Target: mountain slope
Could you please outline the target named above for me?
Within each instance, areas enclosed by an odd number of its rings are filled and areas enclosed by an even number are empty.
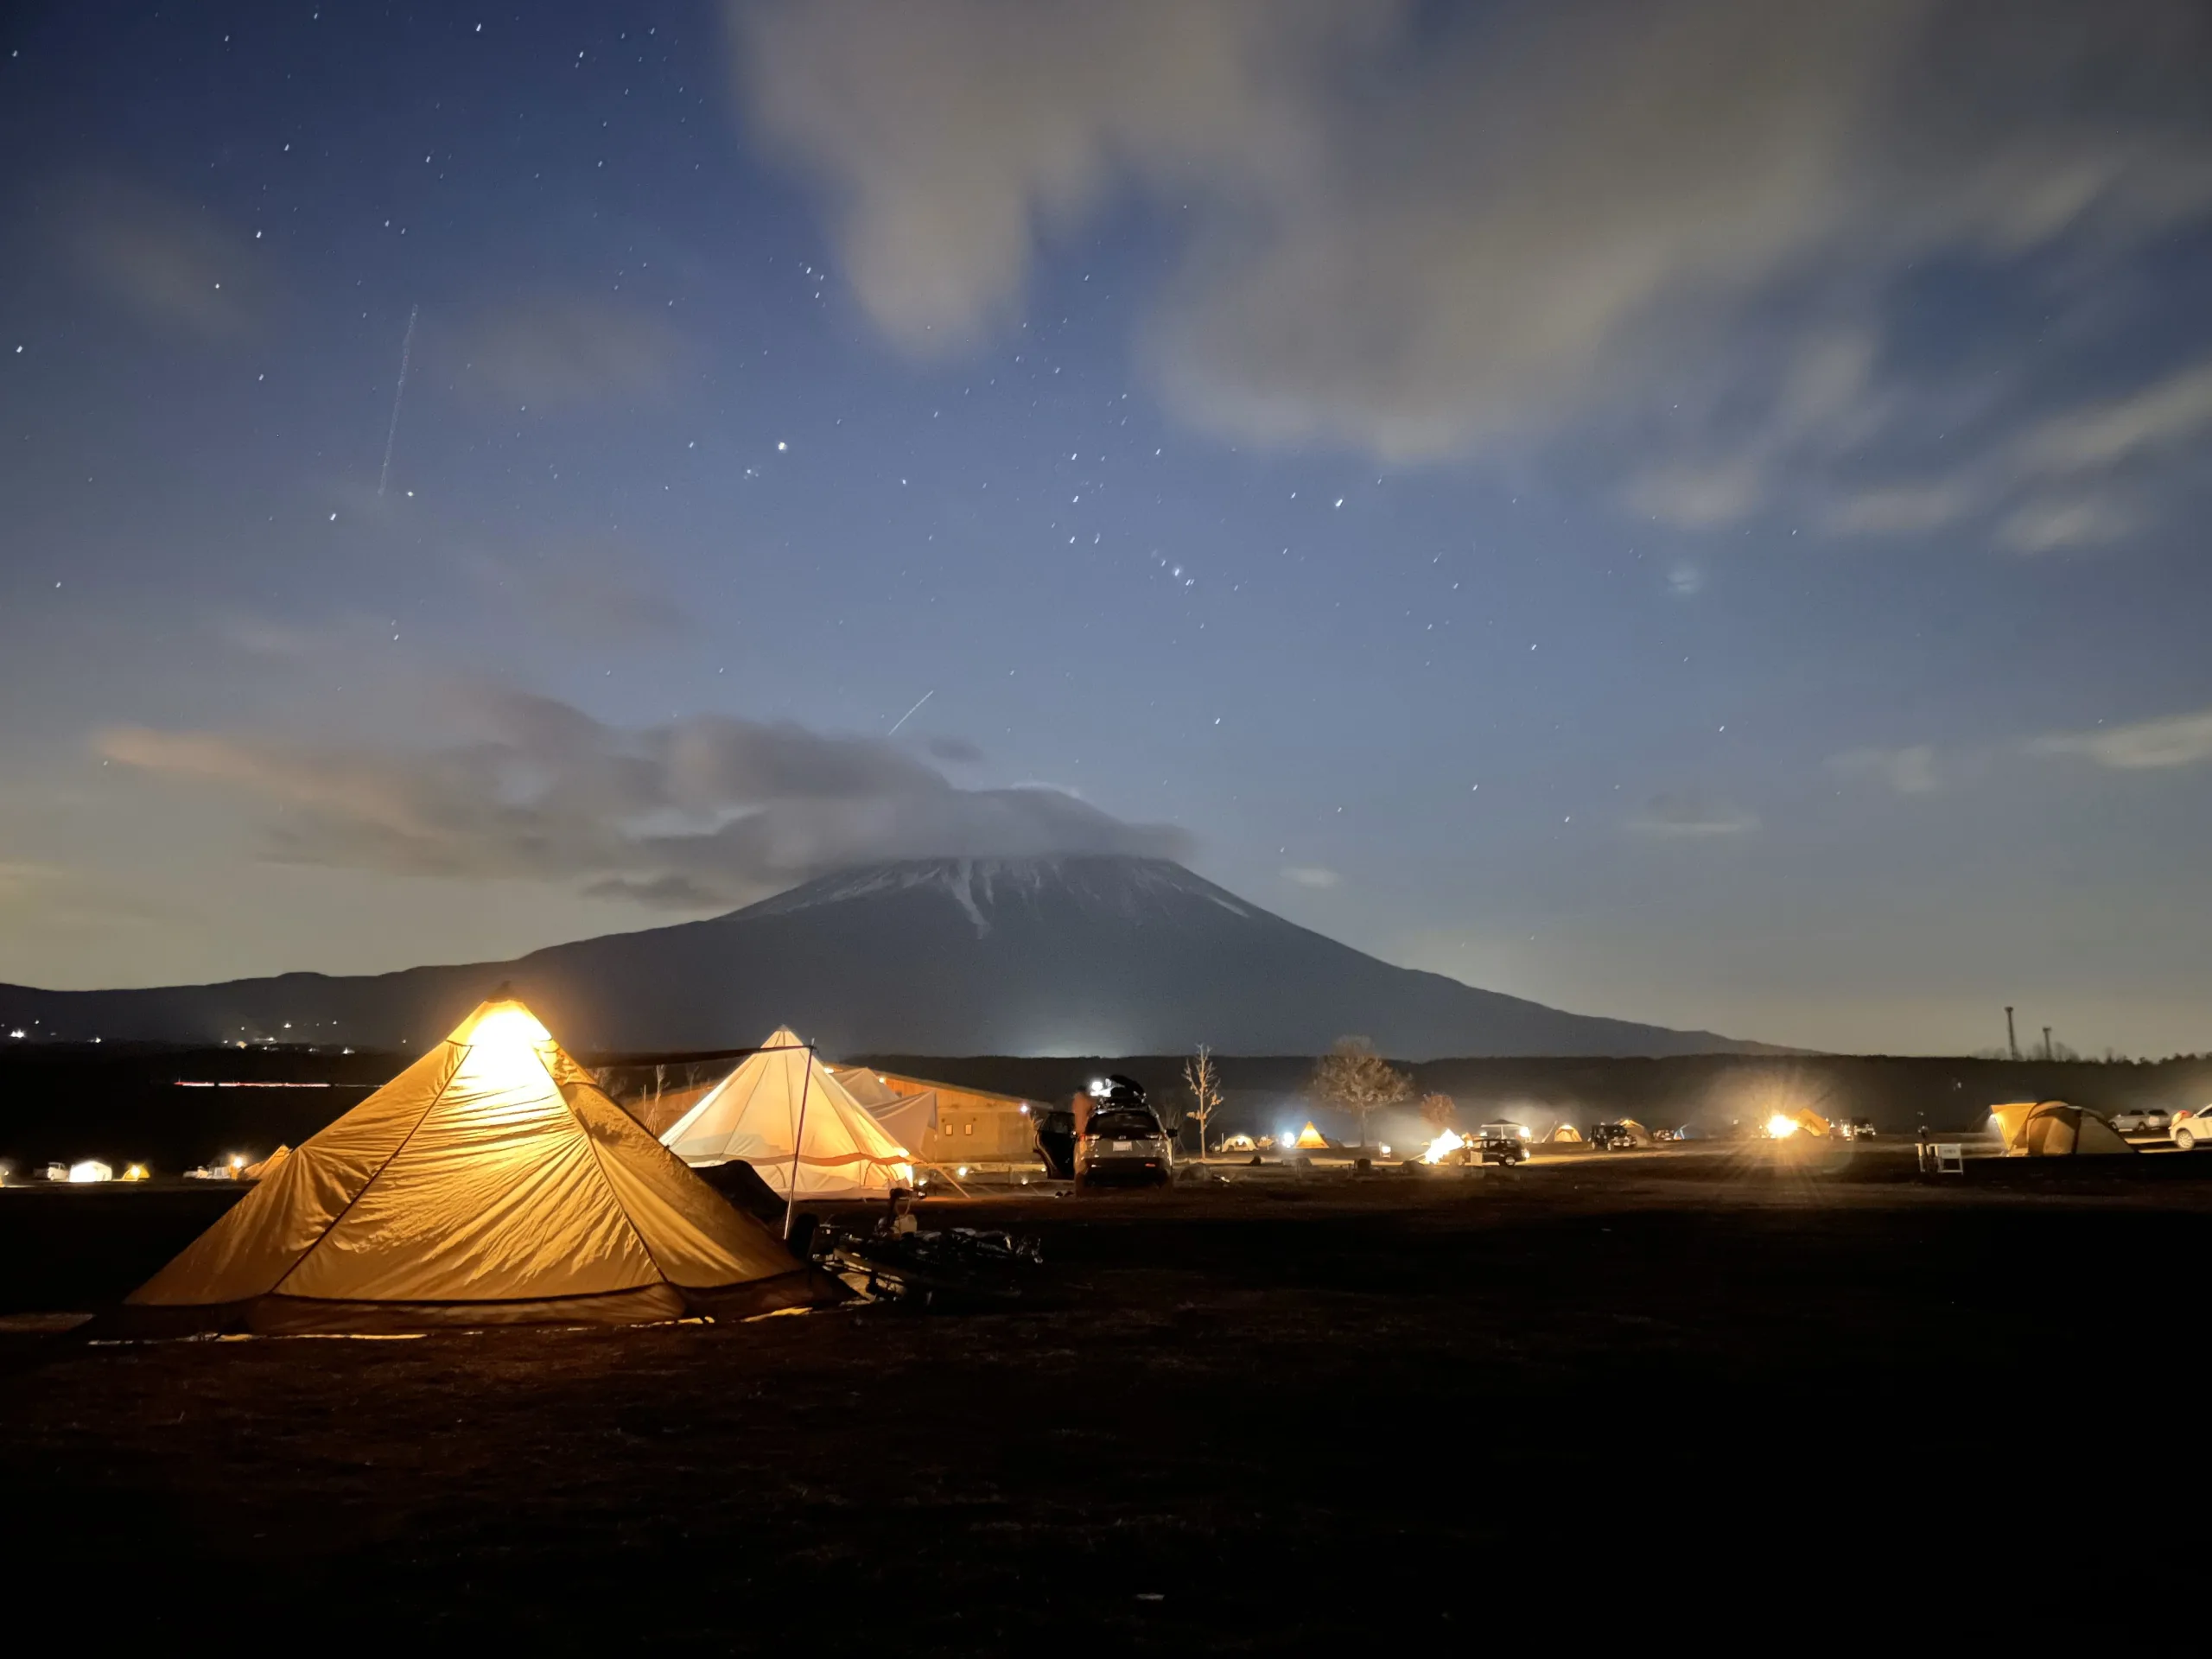
[[[915,861],[842,872],[718,918],[556,945],[510,963],[435,967],[347,979],[305,973],[199,987],[85,993],[0,988],[0,1018],[63,1038],[205,1042],[270,1038],[381,1047],[418,1046],[440,1035],[501,980],[511,980],[571,1048],[664,1052],[745,1046],[787,1022],[836,1052],[1111,1054],[1176,1052],[1205,1041],[1224,1053],[1314,1053],[1344,1033],[1363,1033],[1398,1058],[1508,1054],[1674,1054],[1754,1047],[1721,1037],[1570,1014],[1384,963],[1268,912],[1170,861],[1118,855],[1047,859]]]

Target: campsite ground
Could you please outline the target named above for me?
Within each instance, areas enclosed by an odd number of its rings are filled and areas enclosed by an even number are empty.
[[[0,1334],[0,1490],[16,1523],[7,1560],[10,1603],[126,1614],[138,1630],[273,1619],[340,1649],[404,1631],[435,1643],[501,1632],[554,1645],[738,1644],[789,1636],[810,1648],[991,1652],[1055,1641],[1147,1650],[1365,1648],[1381,1618],[1463,1639],[1541,1606],[1573,1618],[1607,1608],[1717,1633],[1789,1588],[1798,1635],[1921,1586],[1971,1610],[2059,1539],[2077,1553],[2170,1535],[2201,1454],[2126,1410],[2171,1403],[2201,1367],[2198,1309],[2174,1294],[2174,1267],[2201,1255],[2212,1182],[2073,1178],[2062,1192],[1919,1184],[1891,1149],[1820,1170],[1760,1148],[1548,1161],[1517,1173],[1324,1179],[1101,1198],[931,1203],[933,1224],[982,1220],[1045,1238],[1038,1306],[1012,1314],[912,1316],[879,1307],[712,1327],[87,1347],[52,1335]],[[114,1296],[173,1249],[163,1233],[51,1194],[46,1211],[0,1214],[16,1307],[41,1281]]]

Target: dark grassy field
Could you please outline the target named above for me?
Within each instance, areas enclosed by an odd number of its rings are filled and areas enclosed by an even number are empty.
[[[1516,1173],[1332,1179],[1099,1198],[930,1204],[932,1224],[980,1218],[1045,1238],[1034,1307],[992,1316],[917,1316],[880,1306],[722,1326],[86,1347],[64,1338],[0,1337],[0,1489],[16,1521],[7,1577],[41,1605],[113,1607],[139,1633],[251,1626],[343,1648],[402,1636],[438,1646],[499,1635],[548,1645],[1035,1652],[1047,1643],[1149,1651],[1367,1650],[1384,1625],[1461,1648],[1535,1622],[1568,1639],[1601,1616],[1692,1637],[1806,1640],[1841,1629],[2087,1618],[2110,1634],[2155,1607],[2120,1556],[2198,1525],[2202,1454],[2154,1416],[2201,1382],[2200,1297],[2177,1290],[2205,1236],[2212,1185],[2078,1178],[2065,1193],[1915,1183],[1895,1150],[1817,1171],[1761,1150],[1544,1162]],[[200,1194],[0,1194],[0,1239],[16,1308],[117,1294],[158,1263]]]

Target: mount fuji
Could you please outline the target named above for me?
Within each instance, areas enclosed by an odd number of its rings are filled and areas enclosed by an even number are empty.
[[[1578,1014],[1389,963],[1286,920],[1166,860],[1116,855],[906,861],[834,874],[721,918],[555,945],[511,962],[425,967],[369,977],[300,973],[195,987],[70,992],[0,987],[0,1020],[59,1039],[205,1044],[276,1039],[397,1049],[433,1042],[501,982],[510,982],[569,1047],[605,1052],[672,1052],[740,1047],[787,1023],[836,1053],[1094,1055],[1172,1054],[1205,1042],[1224,1054],[1312,1054],[1352,1032],[1402,1060],[1503,1055],[1644,1056],[1754,1050],[1764,1046],[1714,1035]]]

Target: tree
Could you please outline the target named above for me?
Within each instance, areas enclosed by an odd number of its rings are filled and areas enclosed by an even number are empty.
[[[1373,1111],[1404,1102],[1411,1093],[1411,1080],[1377,1054],[1370,1040],[1363,1036],[1341,1037],[1316,1064],[1313,1089],[1319,1097],[1355,1115],[1359,1123],[1360,1147],[1367,1145],[1368,1117]]]
[[[1419,1109],[1423,1121],[1435,1136],[1455,1126],[1457,1116],[1456,1101],[1450,1096],[1441,1093],[1430,1093],[1421,1098]]]
[[[1201,1161],[1205,1161],[1210,1147],[1209,1138],[1211,1117],[1223,1101],[1218,1070],[1209,1046],[1202,1044],[1184,1065],[1184,1081],[1195,1103],[1192,1114],[1198,1124]]]

